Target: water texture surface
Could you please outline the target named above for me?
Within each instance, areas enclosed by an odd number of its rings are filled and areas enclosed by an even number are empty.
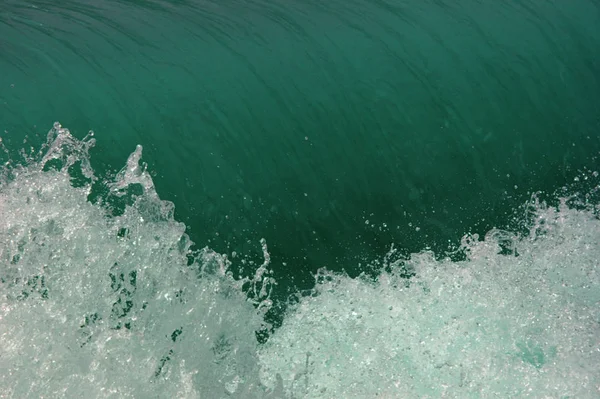
[[[593,0],[531,2],[371,1],[223,1],[105,1],[21,2],[6,0],[0,10],[0,397],[321,398],[493,398],[594,398],[600,394],[600,223],[598,219],[600,126],[600,7]]]

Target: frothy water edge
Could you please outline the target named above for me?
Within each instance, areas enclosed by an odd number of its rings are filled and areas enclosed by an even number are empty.
[[[95,178],[87,154],[94,142],[92,135],[79,141],[58,124],[50,131],[47,146],[24,166],[4,167],[0,191],[0,292],[2,299],[0,311],[0,395],[7,397],[261,397],[351,398],[374,397],[593,397],[598,395],[600,376],[600,226],[595,205],[570,210],[564,199],[557,208],[533,202],[534,222],[527,237],[494,229],[481,241],[465,236],[466,261],[437,260],[427,251],[399,260],[392,250],[384,259],[386,271],[374,282],[362,278],[352,279],[322,270],[313,295],[306,296],[285,315],[284,323],[265,345],[257,345],[254,332],[266,326],[261,314],[270,306],[269,287],[276,283],[270,276],[267,242],[261,242],[265,259],[254,276],[240,280],[233,279],[231,260],[206,248],[194,251],[183,224],[173,220],[173,204],[160,200],[145,166],[140,161],[142,148],[138,146],[114,181],[100,181],[109,189],[101,205],[88,202]],[[417,274],[408,281],[404,276],[407,268]]]

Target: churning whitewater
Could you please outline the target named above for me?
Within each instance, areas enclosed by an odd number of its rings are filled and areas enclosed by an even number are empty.
[[[79,141],[57,123],[40,152],[3,166],[0,185],[0,397],[173,398],[542,398],[592,398],[600,396],[600,224],[597,205],[563,197],[551,206],[532,198],[521,216],[527,233],[493,230],[481,239],[467,234],[463,240],[464,261],[452,261],[425,251],[404,258],[393,248],[379,261],[383,271],[376,280],[362,276],[354,279],[324,269],[315,276],[316,286],[310,295],[300,295],[288,305],[282,326],[276,329],[265,344],[258,344],[255,332],[268,327],[262,315],[271,307],[270,289],[276,283],[270,274],[277,261],[270,259],[266,242],[261,241],[265,261],[251,277],[235,278],[232,272],[244,256],[233,257],[194,247],[182,224],[173,219],[174,204],[160,199],[145,165],[141,163],[142,147],[136,148],[122,170],[111,179],[94,176],[89,153],[94,144],[93,134]],[[598,195],[598,172],[586,171],[579,178],[591,181],[589,194]]]

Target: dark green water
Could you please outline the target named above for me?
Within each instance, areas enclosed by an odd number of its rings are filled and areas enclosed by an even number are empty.
[[[3,1],[0,9],[0,397],[231,398],[480,398],[598,397],[600,376],[600,225],[598,220],[600,197],[600,4],[595,0],[553,0],[185,1]],[[468,233],[488,234],[483,241],[462,239]],[[284,309],[285,298],[300,291],[305,293]],[[141,149],[141,145],[150,176],[137,163]],[[20,156],[18,152],[35,152],[47,141],[39,156]],[[374,279],[354,278],[364,271]],[[552,207],[534,200],[548,198]]]
[[[96,171],[118,170],[137,144],[141,144],[161,198],[175,202],[177,219],[187,224],[192,241],[225,253],[260,254],[259,238],[267,239],[277,277],[289,287],[295,284],[306,287],[318,267],[358,274],[364,264],[380,258],[392,244],[410,253],[428,246],[443,251],[468,231],[481,232],[509,223],[512,211],[537,190],[550,192],[570,182],[578,169],[592,166],[600,148],[600,9],[596,1],[463,1],[316,1],[294,2],[234,1],[100,1],[8,1],[0,5],[0,122],[4,144],[11,150],[21,149],[26,134],[30,145],[38,145],[56,119],[81,138],[91,129],[98,138],[92,161]]]

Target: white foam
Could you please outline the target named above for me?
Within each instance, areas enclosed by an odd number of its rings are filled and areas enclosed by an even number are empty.
[[[283,325],[260,351],[262,380],[268,385],[275,386],[278,374],[288,396],[301,398],[598,398],[600,394],[600,223],[591,212],[570,210],[563,205],[559,211],[549,208],[537,210],[545,230],[527,239],[512,237],[519,256],[499,255],[498,239],[507,240],[508,232],[491,231],[484,241],[469,242],[470,259],[464,262],[438,261],[428,252],[416,255],[404,266],[413,267],[418,274],[407,287],[405,279],[398,277],[400,264],[392,265],[394,272],[382,274],[377,283],[335,275],[324,271],[315,297],[304,297],[295,310],[286,315]]]
[[[251,280],[233,280],[228,259],[206,248],[194,255],[194,262],[188,267],[191,244],[184,225],[173,220],[173,204],[159,200],[150,176],[140,162],[142,147],[138,147],[109,187],[114,197],[128,196],[129,205],[120,216],[113,216],[102,206],[87,201],[95,178],[87,156],[94,139],[77,140],[58,124],[51,130],[46,148],[24,166],[1,170],[0,186],[0,397],[171,398],[374,398],[510,398],[591,398],[600,396],[600,224],[593,208],[577,212],[562,205],[559,211],[535,203],[536,219],[528,238],[519,238],[508,232],[491,231],[482,242],[465,237],[464,245],[470,259],[464,262],[438,261],[428,252],[416,254],[407,262],[394,261],[392,252],[383,259],[392,272],[382,274],[377,283],[321,272],[314,296],[304,298],[286,314],[283,325],[262,348],[257,345],[254,332],[263,325],[262,314],[270,305],[270,258],[265,240],[261,242],[265,260]],[[78,165],[87,182],[73,184],[73,166]],[[499,242],[506,243],[519,255],[498,255]],[[406,267],[418,273],[410,282],[400,276]],[[244,295],[241,285],[249,282],[252,288]]]
[[[227,259],[205,248],[198,256],[192,267],[187,266],[190,242],[184,233],[186,227],[163,213],[170,205],[155,197],[150,183],[143,181],[144,173],[121,174],[116,178],[121,190],[131,184],[142,184],[146,191],[119,217],[110,217],[103,208],[86,201],[90,186],[73,188],[69,167],[87,156],[87,147],[57,125],[52,132],[47,152],[40,161],[11,171],[11,179],[0,187],[3,208],[0,244],[0,397],[16,398],[37,397],[133,398],[146,397],[238,397],[243,398],[264,397],[266,391],[259,386],[254,332],[262,326],[262,317],[241,291],[242,282],[229,277]],[[43,171],[47,161],[61,159],[57,168]],[[139,147],[130,158],[129,170],[142,153]]]

